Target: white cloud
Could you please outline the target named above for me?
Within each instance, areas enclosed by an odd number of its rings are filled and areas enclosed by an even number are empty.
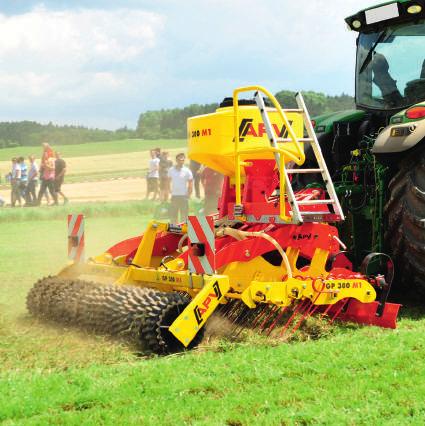
[[[372,0],[279,0],[170,0],[139,2],[137,8],[124,8],[129,0],[122,0],[115,9],[77,9],[70,6],[60,11],[54,11],[41,6],[21,15],[0,15],[0,119],[33,119],[41,121],[76,122],[87,125],[101,125],[105,123],[135,126],[139,113],[147,110],[218,101],[240,85],[256,83],[264,85],[273,92],[283,89],[300,90],[318,90],[333,94],[354,91],[355,34],[346,29],[343,18],[371,4]],[[149,4],[150,12],[143,10],[143,4]]]
[[[116,68],[139,60],[156,45],[158,36],[164,28],[164,18],[159,14],[123,9],[111,11],[97,10],[84,10],[50,11],[41,6],[27,13],[13,16],[0,15],[0,101],[19,103],[36,102],[39,98],[44,102],[74,99],[82,100],[86,97],[99,95],[103,97],[125,86],[125,79]]]

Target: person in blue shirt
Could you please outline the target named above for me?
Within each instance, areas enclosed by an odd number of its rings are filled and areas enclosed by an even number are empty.
[[[24,159],[24,157],[19,157],[18,160],[18,164],[20,168],[21,172],[20,175],[19,188],[21,197],[25,200],[26,204],[28,204],[27,194],[28,174],[28,169]]]

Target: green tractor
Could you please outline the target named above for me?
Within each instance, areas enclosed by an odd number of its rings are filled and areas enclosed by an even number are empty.
[[[356,61],[355,98],[357,109],[322,115],[313,119],[313,124],[347,218],[340,232],[349,247],[353,262],[357,268],[367,252],[390,252],[396,266],[398,282],[425,293],[425,0],[400,0],[385,3],[359,12],[347,18],[346,22],[351,30],[358,32]]]

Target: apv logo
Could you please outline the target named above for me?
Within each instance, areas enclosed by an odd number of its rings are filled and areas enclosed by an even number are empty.
[[[245,118],[244,120],[243,118],[239,127],[239,139],[242,143],[244,141],[245,137],[249,136],[254,137],[262,137],[266,134],[266,130],[264,122],[259,122],[256,127],[253,123],[254,120],[251,118]],[[284,124],[281,129],[277,124],[271,124],[277,137],[282,138],[286,138],[288,135],[288,130]],[[289,125],[292,125],[292,121],[289,121]]]
[[[204,313],[208,311],[209,307],[210,304],[213,299],[217,299],[218,300],[222,297],[222,293],[218,283],[217,280],[213,285],[213,293],[209,293],[205,300],[199,305],[197,305],[194,309],[194,314],[198,325],[202,324]]]

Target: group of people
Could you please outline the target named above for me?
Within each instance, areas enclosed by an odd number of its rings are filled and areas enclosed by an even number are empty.
[[[206,215],[217,212],[217,204],[221,191],[223,176],[219,173],[209,168],[203,167],[198,163],[192,160],[189,167],[185,166],[186,157],[184,153],[177,154],[175,158],[175,165],[168,157],[169,153],[157,148],[150,151],[151,158],[149,162],[149,167],[147,175],[147,183],[146,200],[150,199],[154,201],[158,200],[162,203],[167,203],[170,198],[168,213],[169,217],[172,223],[177,223],[186,220],[189,209],[189,201],[194,188],[197,199],[201,199],[200,183],[202,183],[204,190],[204,209],[203,213]]]
[[[68,202],[68,199],[62,191],[62,186],[66,170],[66,163],[61,157],[60,153],[52,149],[48,143],[43,143],[43,150],[40,165],[37,164],[34,154],[28,157],[29,164],[26,163],[24,157],[12,158],[12,167],[8,176],[11,184],[11,206],[14,207],[17,205],[22,206],[22,200],[25,206],[36,206],[41,204],[44,197],[49,205],[59,205],[59,195],[63,198],[64,205]],[[37,194],[37,188],[40,181],[40,187]]]

